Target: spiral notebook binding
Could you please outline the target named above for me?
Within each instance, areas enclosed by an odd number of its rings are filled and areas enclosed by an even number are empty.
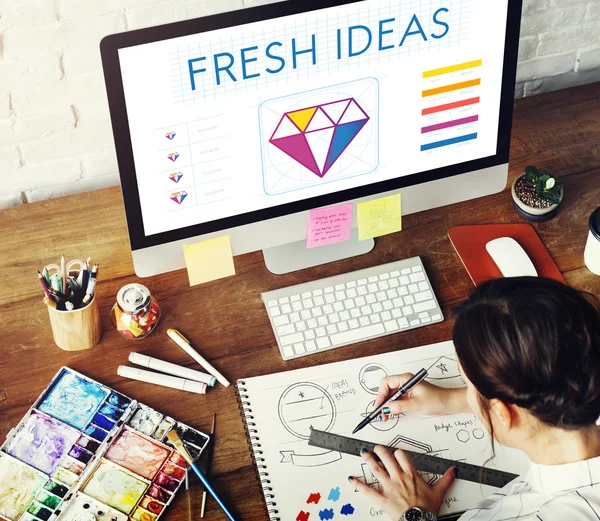
[[[239,408],[242,413],[242,419],[246,433],[246,438],[251,451],[251,455],[255,472],[262,488],[263,494],[263,502],[267,516],[270,521],[282,521],[278,514],[277,505],[269,477],[266,460],[262,457],[264,453],[261,449],[260,440],[254,419],[249,396],[243,380],[238,380],[235,390]]]

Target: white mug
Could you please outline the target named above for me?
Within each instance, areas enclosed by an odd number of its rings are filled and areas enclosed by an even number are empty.
[[[584,259],[586,267],[593,273],[600,276],[600,206],[592,214],[589,221],[589,232],[584,254]]]

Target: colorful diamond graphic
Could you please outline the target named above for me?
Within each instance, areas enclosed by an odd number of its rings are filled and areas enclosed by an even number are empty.
[[[322,179],[366,124],[370,118],[353,97],[341,100],[284,113],[269,141],[269,142]]]
[[[173,192],[171,196],[171,200],[175,201],[177,204],[181,204],[187,196],[188,194],[184,191],[181,191],[177,192]]]
[[[168,158],[173,162],[175,162],[179,156],[179,152],[169,153]]]
[[[180,172],[176,172],[178,173],[174,173],[170,174],[169,178],[176,183],[180,182],[179,181],[183,176],[184,175]]]
[[[166,134],[166,138],[170,140],[173,140],[176,135],[176,133],[174,132],[167,132]]]

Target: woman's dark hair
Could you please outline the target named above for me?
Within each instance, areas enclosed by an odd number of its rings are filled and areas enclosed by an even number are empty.
[[[517,277],[492,280],[479,286],[464,303],[457,308],[453,339],[459,360],[465,374],[478,391],[481,408],[493,434],[489,411],[489,400],[494,398],[527,409],[533,416],[546,425],[566,429],[574,429],[594,425],[600,414],[600,305],[595,296],[577,290],[551,279],[532,277]]]

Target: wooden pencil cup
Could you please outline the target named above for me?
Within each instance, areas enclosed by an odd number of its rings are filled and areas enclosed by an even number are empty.
[[[58,347],[66,351],[75,351],[89,349],[96,345],[101,340],[102,330],[98,305],[94,295],[91,302],[83,308],[70,311],[60,311],[47,305],[54,341]]]

